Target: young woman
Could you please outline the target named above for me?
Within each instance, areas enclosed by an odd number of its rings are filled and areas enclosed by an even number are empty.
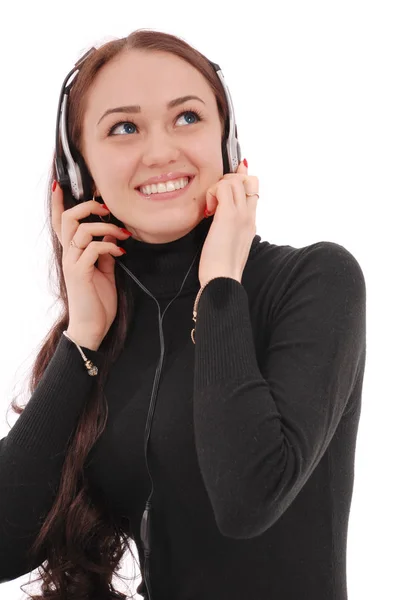
[[[42,594],[33,598],[104,600],[127,595],[116,592],[112,580],[132,539],[138,548],[143,580],[137,591],[150,600],[291,600],[346,600],[346,547],[366,350],[365,315],[366,291],[361,266],[347,249],[330,241],[299,248],[272,244],[255,235],[258,177],[249,175],[246,160],[236,160],[236,129],[229,95],[217,66],[180,38],[164,33],[139,30],[125,38],[109,42],[81,60],[73,83],[64,86],[59,107],[55,153],[49,184],[49,217],[62,311],[37,356],[31,379],[31,397],[25,409],[12,405],[21,416],[0,444],[0,581],[12,580],[41,566]]]

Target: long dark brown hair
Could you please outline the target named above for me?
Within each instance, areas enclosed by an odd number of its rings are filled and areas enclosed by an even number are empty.
[[[128,596],[115,590],[112,583],[113,577],[120,566],[120,562],[127,550],[132,554],[129,536],[115,524],[105,502],[91,496],[89,484],[85,477],[85,462],[90,451],[104,430],[107,420],[107,405],[103,391],[110,367],[122,351],[134,310],[133,294],[123,294],[127,278],[121,269],[116,269],[115,277],[118,296],[117,316],[99,348],[105,355],[104,365],[84,407],[77,426],[68,446],[62,470],[60,485],[54,502],[29,553],[32,558],[46,556],[39,569],[40,575],[35,581],[41,581],[41,595],[28,595],[34,600],[109,600],[113,594],[125,600]],[[108,42],[99,48],[86,59],[75,78],[70,94],[68,117],[68,132],[70,143],[82,154],[82,127],[86,95],[99,70],[112,59],[121,53],[131,49],[168,52],[180,57],[197,69],[206,79],[215,95],[224,139],[227,131],[228,108],[223,87],[213,68],[202,54],[182,39],[170,34],[140,28],[124,38]],[[56,176],[53,156],[47,191],[47,224],[53,248],[50,264],[49,278],[55,265],[56,277],[55,297],[61,304],[60,316],[45,337],[30,373],[28,393],[32,395],[40,381],[59,343],[63,330],[67,329],[69,321],[68,302],[62,266],[62,247],[51,224],[51,185]],[[11,405],[14,412],[20,415],[26,406],[19,406],[14,399]],[[65,194],[65,209],[73,207]],[[125,226],[116,219],[117,224]]]

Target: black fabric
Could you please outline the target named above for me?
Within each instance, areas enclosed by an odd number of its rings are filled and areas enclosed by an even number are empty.
[[[149,463],[154,484],[152,523],[153,549],[151,560],[152,600],[295,600],[347,600],[346,564],[347,534],[354,478],[354,464],[366,355],[366,291],[363,273],[355,257],[340,244],[324,241],[300,248],[272,244],[255,236],[241,282],[222,276],[208,283],[199,301],[195,346],[191,340],[193,303],[199,289],[198,270],[200,254],[179,296],[168,308],[163,320],[165,354],[149,447]],[[0,444],[0,581],[11,580],[37,567],[27,563],[26,552],[39,528],[39,517],[50,509],[58,485],[65,448],[93,383],[75,346],[64,335],[29,405]],[[127,294],[138,288],[135,318],[123,352],[112,368],[105,389],[109,412],[106,429],[91,452],[86,472],[92,487],[105,497],[112,513],[137,544],[141,566],[144,561],[138,529],[151,488],[144,457],[144,432],[154,377],[160,355],[158,311],[156,303],[127,276]],[[208,218],[180,239],[168,244],[148,244],[131,239],[124,244],[128,252],[123,261],[164,307],[177,293],[197,249],[204,240],[214,220]],[[102,345],[97,352],[83,349],[96,365],[102,365]]]

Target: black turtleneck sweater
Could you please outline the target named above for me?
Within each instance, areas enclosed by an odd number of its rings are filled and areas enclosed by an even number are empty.
[[[198,278],[199,253],[180,294],[168,308],[162,322],[165,352],[147,457],[153,480],[151,580],[153,600],[347,600],[346,567],[347,530],[353,487],[355,450],[360,414],[366,350],[365,313],[366,292],[364,276],[358,261],[343,246],[326,241],[299,248],[268,243],[255,235],[241,282],[222,276],[208,283],[199,300],[195,346],[191,339],[193,305],[200,286]],[[75,345],[63,337],[27,407],[0,444],[0,582],[12,580],[36,568],[25,556],[54,500],[66,447],[93,384]],[[100,490],[115,518],[136,542],[142,569],[144,560],[139,530],[145,504],[151,490],[144,454],[144,433],[155,373],[160,357],[158,306],[127,274],[127,293],[136,293],[135,314],[123,352],[112,366],[105,388],[109,414],[106,428],[91,452],[85,469],[93,490]],[[161,313],[178,292],[189,267],[213,220],[202,220],[189,234],[171,243],[152,244],[130,239],[123,243],[128,252],[121,260],[160,302]],[[101,369],[102,345],[98,351],[83,350]],[[143,581],[137,591],[146,595]]]

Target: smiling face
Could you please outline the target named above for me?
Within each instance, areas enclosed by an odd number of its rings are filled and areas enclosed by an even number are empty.
[[[207,81],[199,71],[182,59],[169,53],[130,50],[121,54],[101,68],[87,93],[81,144],[83,156],[95,182],[97,194],[101,196],[113,215],[123,222],[125,227],[132,232],[134,238],[151,243],[169,242],[184,236],[203,219],[207,189],[223,176],[223,162],[221,150],[222,128],[215,96]],[[174,172],[191,174],[189,186],[171,199],[156,199],[157,195],[145,196],[137,188],[150,178],[166,174],[170,177]],[[200,98],[176,102],[174,106],[168,106],[171,101],[190,95]],[[111,108],[120,110],[105,115]],[[202,120],[194,112],[200,113]]]

